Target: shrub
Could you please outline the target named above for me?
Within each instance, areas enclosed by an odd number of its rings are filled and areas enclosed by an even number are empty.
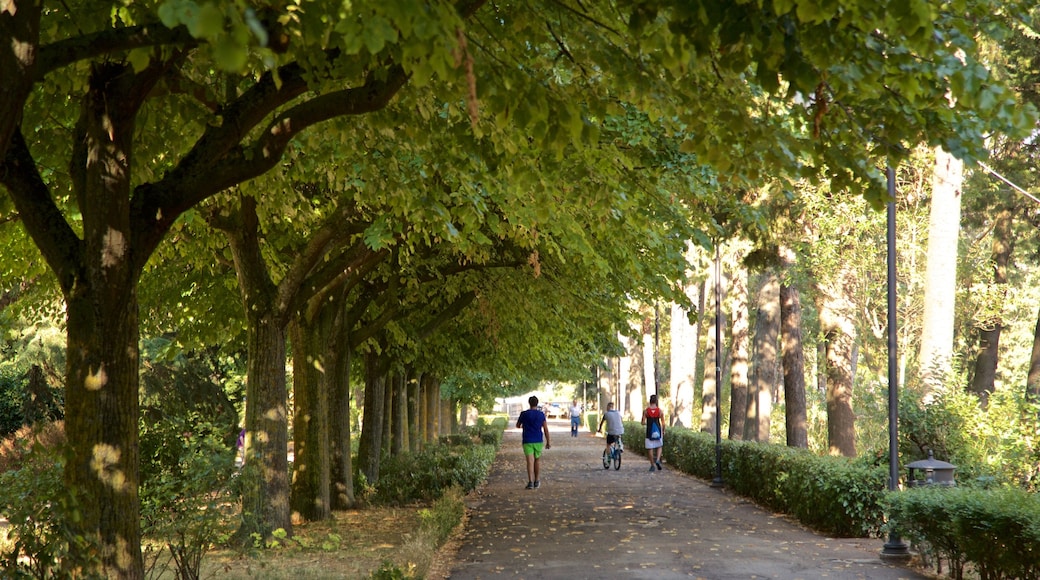
[[[804,524],[820,532],[836,536],[853,537],[879,534],[883,525],[881,503],[886,489],[887,473],[883,468],[847,458],[814,455],[811,451],[761,443],[722,440],[721,445],[721,477],[727,487],[769,508],[795,516]],[[669,463],[679,469],[705,479],[715,479],[717,468],[715,440],[713,435],[681,428],[670,428],[663,454]],[[634,451],[641,452],[645,449],[642,425],[633,422],[626,425],[625,444]]]
[[[493,445],[478,445],[470,443],[454,446],[440,445],[429,447],[418,453],[406,453],[391,457],[382,464],[380,478],[376,486],[376,502],[394,505],[401,505],[419,501],[430,501],[439,497],[450,487],[457,486],[468,492],[477,486],[486,476],[497,450]]]
[[[1040,578],[1040,501],[1033,493],[1009,487],[989,490],[967,488],[921,487],[887,495],[886,500],[891,529],[912,542],[923,555],[934,557],[937,563],[946,561],[956,577],[960,577],[966,564],[971,563],[981,578]]]
[[[224,426],[214,426],[192,414],[180,420],[165,420],[142,428],[142,450],[149,449],[149,455],[142,454],[142,481],[140,486],[142,534],[161,548],[145,545],[146,566],[154,574],[160,574],[172,565],[180,578],[198,578],[203,555],[215,544],[231,535],[235,499],[235,449],[226,443]]]
[[[11,542],[0,555],[0,564],[5,578],[101,578],[91,571],[100,570],[100,560],[98,548],[90,539],[79,534],[73,525],[80,517],[75,498],[64,484],[60,449],[46,447],[37,441],[25,442],[30,449],[23,454],[19,468],[0,475],[0,504],[10,524],[8,535]]]

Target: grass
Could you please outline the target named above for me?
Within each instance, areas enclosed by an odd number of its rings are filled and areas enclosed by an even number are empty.
[[[442,568],[448,564],[439,550],[464,517],[463,493],[453,488],[431,506],[383,507],[376,506],[337,512],[330,521],[305,523],[294,527],[294,538],[282,541],[278,546],[248,554],[221,548],[208,552],[203,559],[200,578],[273,580],[282,579],[368,578],[381,569],[393,569],[404,574],[391,576],[397,578],[428,578],[444,576]],[[176,578],[172,569],[151,578]]]

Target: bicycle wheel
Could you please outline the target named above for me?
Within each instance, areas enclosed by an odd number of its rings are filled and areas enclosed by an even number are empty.
[[[609,468],[611,464],[611,457],[608,451],[604,450],[603,455],[603,463],[604,469],[609,469]]]
[[[621,460],[622,454],[621,449],[615,448],[613,452],[613,464],[615,470],[619,470],[621,465]]]

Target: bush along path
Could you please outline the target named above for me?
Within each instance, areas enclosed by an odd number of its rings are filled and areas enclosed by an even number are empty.
[[[454,555],[430,577],[455,579],[624,577],[629,578],[739,578],[921,579],[930,577],[909,569],[880,560],[883,539],[836,539],[818,535],[784,517],[772,514],[722,488],[711,487],[708,482],[677,472],[665,464],[663,471],[650,471],[646,456],[625,450],[620,470],[604,469],[601,456],[606,441],[582,429],[576,439],[569,436],[569,422],[551,420],[552,446],[542,458],[541,488],[526,491],[526,474],[518,430],[508,428],[486,483],[467,496],[467,526],[454,543]]]

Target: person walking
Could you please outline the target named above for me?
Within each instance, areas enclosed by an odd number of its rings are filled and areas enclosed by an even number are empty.
[[[620,440],[624,432],[624,427],[622,418],[619,412],[614,409],[614,402],[608,402],[607,409],[602,418],[597,429],[597,434],[601,431],[605,422],[607,427],[606,436],[606,453],[610,454],[610,448],[613,443]]]
[[[571,437],[578,437],[578,431],[581,419],[582,409],[578,404],[576,399],[574,399],[569,409],[569,412],[571,424]]]
[[[661,460],[661,456],[663,445],[664,427],[663,420],[663,413],[661,409],[658,405],[658,397],[656,393],[650,396],[649,405],[643,412],[641,423],[646,426],[645,445],[650,463],[649,471],[662,470]]]
[[[538,398],[533,395],[529,399],[530,408],[520,413],[516,424],[516,428],[522,428],[522,445],[527,467],[528,479],[526,489],[539,488],[540,459],[543,449],[547,450],[551,448],[548,425],[545,414],[538,407]]]

